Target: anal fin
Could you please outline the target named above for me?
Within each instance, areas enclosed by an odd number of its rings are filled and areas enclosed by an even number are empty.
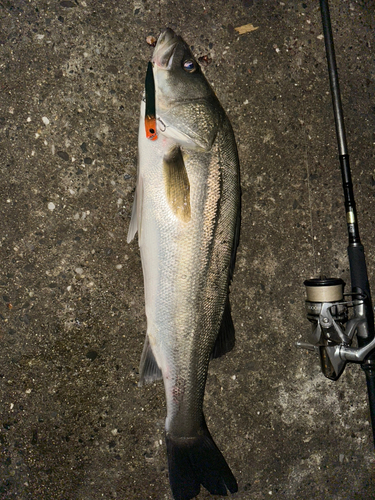
[[[217,358],[231,351],[235,344],[235,333],[234,326],[231,314],[231,309],[228,295],[227,298],[221,323],[218,335],[213,349],[211,355],[211,359]]]
[[[138,386],[142,386],[149,383],[162,379],[162,373],[157,363],[153,353],[151,347],[148,336],[147,334],[141,358],[140,366],[139,370],[140,374]]]

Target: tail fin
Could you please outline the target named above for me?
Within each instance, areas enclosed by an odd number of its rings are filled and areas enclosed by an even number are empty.
[[[237,482],[219,449],[214,442],[204,422],[204,426],[196,437],[174,437],[167,432],[166,436],[167,452],[168,456],[169,478],[174,500],[189,500],[197,496],[200,490],[200,485],[203,485],[211,494],[227,496],[227,488],[232,494],[238,491]]]

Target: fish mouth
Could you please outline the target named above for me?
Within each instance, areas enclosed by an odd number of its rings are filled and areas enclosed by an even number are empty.
[[[168,70],[171,66],[176,47],[181,40],[181,38],[175,34],[173,30],[168,28],[163,32],[161,33],[156,44],[152,58],[152,62],[160,68]]]

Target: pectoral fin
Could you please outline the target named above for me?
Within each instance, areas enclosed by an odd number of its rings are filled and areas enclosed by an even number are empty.
[[[166,195],[169,206],[175,215],[183,222],[188,222],[191,218],[190,195],[190,185],[182,153],[180,147],[176,146],[171,149],[163,158],[163,167]]]

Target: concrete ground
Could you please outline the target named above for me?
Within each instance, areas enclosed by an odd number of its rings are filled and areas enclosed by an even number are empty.
[[[323,377],[315,354],[295,349],[295,341],[306,341],[310,326],[305,317],[303,280],[323,273],[349,281],[346,252],[347,234],[318,1],[230,0],[225,2],[160,0],[106,1],[0,0],[0,144],[1,150],[0,247],[0,400],[0,499],[26,500],[171,499],[167,473],[163,426],[166,411],[162,384],[137,388],[138,365],[146,329],[141,266],[137,242],[126,243],[136,176],[138,112],[147,63],[152,51],[145,39],[169,25],[183,36],[198,57],[208,55],[213,60],[204,70],[233,124],[241,162],[243,199],[242,232],[231,297],[238,344],[232,353],[211,363],[205,401],[207,424],[239,482],[238,499],[334,500],[375,498],[375,464],[364,376],[359,366],[350,365],[336,384]],[[375,91],[375,6],[368,0],[331,1],[331,12],[361,234],[366,250],[370,281],[375,291],[375,196]],[[251,23],[259,29],[239,36],[235,28]],[[199,499],[212,498],[203,488]]]

